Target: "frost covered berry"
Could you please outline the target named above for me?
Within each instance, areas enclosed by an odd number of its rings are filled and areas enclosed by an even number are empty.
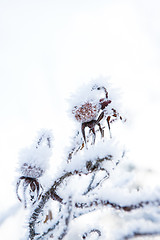
[[[21,171],[23,176],[33,178],[38,178],[42,176],[44,172],[44,170],[39,167],[28,165],[30,164],[24,163],[21,167]]]
[[[35,143],[28,148],[23,149],[21,152],[19,162],[19,171],[21,175],[22,176],[18,178],[16,190],[17,196],[19,200],[24,202],[25,209],[27,206],[27,202],[29,202],[33,204],[37,202],[40,198],[41,194],[40,193],[40,189],[42,193],[43,192],[43,188],[38,179],[39,178],[43,175],[46,170],[48,166],[49,159],[51,155],[52,145],[51,143],[53,138],[52,139],[52,134],[50,131],[45,130],[41,131],[37,138]],[[23,199],[23,201],[19,194],[19,187],[22,191]]]
[[[72,112],[74,115],[77,121],[82,122],[87,122],[92,120],[96,118],[98,114],[99,110],[99,105],[94,103],[88,102],[87,102],[82,105],[78,107],[79,106],[75,106],[72,111]]]

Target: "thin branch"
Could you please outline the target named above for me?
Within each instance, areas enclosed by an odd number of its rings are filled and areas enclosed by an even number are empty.
[[[59,237],[57,237],[58,240],[62,240],[66,235],[67,233],[70,220],[72,211],[72,201],[70,196],[68,202],[67,200],[67,204],[65,208],[66,209],[67,207],[67,211],[65,211],[65,209],[61,215],[58,221],[55,221],[57,222],[53,224],[53,226],[48,228],[46,232],[44,232],[40,237],[39,235],[37,239],[36,237],[36,240],[39,240],[44,238],[45,237],[53,235],[53,230],[54,232],[56,228],[60,225],[64,225],[63,229],[62,229],[60,234]],[[68,214],[64,214],[64,211],[67,213]]]
[[[81,150],[83,149],[85,144],[83,140],[81,138],[81,143],[76,144],[79,146],[74,146],[70,152],[69,152],[67,160],[68,164],[71,160],[73,155],[77,153]],[[89,134],[86,138],[86,142],[89,142],[89,140],[91,136],[91,132],[89,132]],[[96,132],[99,132],[100,130],[101,129],[96,129],[95,133]],[[79,131],[77,135],[76,133],[75,140],[77,136],[78,138],[79,133]],[[103,130],[107,127],[103,126],[102,129]]]
[[[134,204],[124,206],[118,205],[120,204],[113,203],[107,200],[103,200],[95,199],[95,200],[88,203],[75,203],[75,207],[81,209],[92,208],[100,206],[100,207],[103,206],[109,206],[117,210],[122,210],[128,212],[129,212],[136,209],[142,208],[149,205],[154,206],[160,206],[160,201],[159,199],[152,201],[142,201],[137,204],[133,205]]]
[[[38,205],[34,210],[30,218],[29,223],[29,239],[33,240],[36,235],[37,235],[35,231],[35,226],[38,218],[41,212],[42,212],[45,205],[48,201],[50,198],[50,193],[49,191],[47,192],[43,195],[42,194],[41,200]]]
[[[69,197],[67,209],[67,216],[65,218],[65,225],[62,231],[62,232],[58,238],[58,240],[62,240],[66,235],[67,233],[70,220],[72,211],[72,202],[71,197]]]
[[[90,183],[89,184],[88,188],[87,189],[83,194],[83,195],[87,195],[88,193],[92,191],[100,185],[104,180],[108,179],[110,175],[108,171],[102,168],[100,168],[101,171],[105,171],[106,173],[107,174],[94,185],[96,186],[92,186],[95,179],[96,174],[94,171],[94,175],[93,175]]]
[[[40,236],[37,238],[35,239],[38,240],[44,239],[42,238],[49,236],[47,235],[51,235],[51,234],[60,223],[60,219],[63,217],[61,215],[61,217],[56,223],[55,222],[53,226],[48,228],[46,232],[45,232]]]
[[[88,186],[87,189],[83,194],[84,195],[88,194],[91,190],[92,189],[92,185],[94,181],[96,173],[94,173]]]
[[[93,172],[100,171],[98,170],[108,171],[104,169],[99,166],[105,161],[112,160],[112,156],[110,155],[105,156],[107,157],[102,158],[98,158],[94,165],[91,161],[88,161],[86,164],[86,171],[78,170],[76,170],[72,172],[68,172],[63,175],[56,180],[53,184],[51,188],[45,193],[41,196],[41,199],[38,205],[34,210],[30,218],[29,223],[29,236],[31,240],[36,236],[35,227],[37,220],[41,212],[42,214],[43,210],[43,209],[45,205],[48,201],[51,198],[63,204],[64,204],[63,199],[59,196],[56,193],[56,192],[58,188],[63,182],[63,181],[71,176],[83,174],[87,175]],[[98,183],[97,187],[99,185]]]
[[[69,173],[66,173],[55,181],[51,188],[45,193],[42,196],[40,201],[38,205],[34,210],[30,218],[29,223],[29,238],[32,240],[36,236],[35,227],[37,220],[41,212],[43,212],[43,209],[45,205],[48,201],[51,198],[58,201],[62,203],[63,200],[55,193],[57,189],[57,188],[63,181],[65,179],[74,174],[71,172],[67,172]]]

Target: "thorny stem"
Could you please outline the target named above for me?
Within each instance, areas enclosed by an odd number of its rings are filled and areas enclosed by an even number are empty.
[[[134,205],[122,206],[118,204],[110,202],[111,201],[106,200],[94,199],[96,200],[85,203],[75,203],[75,208],[78,210],[74,212],[74,218],[77,218],[88,213],[90,213],[98,209],[99,208],[104,207],[102,206],[110,207],[117,211],[120,210],[126,212],[131,212],[133,210],[139,209],[149,205],[152,206],[160,206],[160,201],[159,199],[154,201],[143,201],[139,203]],[[82,212],[82,211],[79,212],[80,209],[85,211]]]
[[[145,207],[146,206],[150,205],[154,206],[157,205],[155,206],[160,206],[160,200],[148,201],[141,201],[140,203],[133,205],[134,204],[130,205],[122,206],[118,204],[114,203],[111,202],[107,200],[103,200],[95,199],[95,200],[88,203],[75,203],[75,207],[80,209],[89,208],[89,209],[100,206],[100,207],[103,206],[109,206],[117,210],[122,210],[127,212],[131,212],[130,211]]]
[[[55,223],[54,223],[52,227],[48,228],[47,232],[45,232],[40,236],[37,238],[35,239],[38,240],[43,239],[43,237],[45,237],[52,234],[52,233],[56,228],[57,227],[64,221],[65,225],[64,223],[64,228],[62,229],[60,234],[59,237],[57,237],[58,240],[62,240],[65,236],[67,233],[68,228],[69,224],[72,211],[72,200],[70,196],[69,199],[67,202],[67,213],[64,219],[64,215],[63,212],[59,220]]]
[[[40,213],[42,212],[45,205],[48,201],[51,198],[63,204],[67,204],[68,206],[68,202],[64,203],[62,198],[57,195],[56,192],[58,188],[63,182],[65,179],[77,174],[83,174],[87,175],[90,173],[94,173],[98,170],[100,170],[99,164],[103,162],[105,160],[111,160],[111,157],[107,157],[100,159],[98,159],[94,165],[91,164],[88,168],[86,172],[80,171],[68,172],[63,175],[55,181],[51,188],[45,193],[43,194],[39,203],[32,214],[29,221],[29,238],[30,240],[34,240],[37,234],[35,231],[35,226]],[[119,204],[108,201],[110,200],[105,200],[95,199],[95,200],[85,203],[86,202],[78,203],[80,202],[74,203],[74,207],[78,210],[79,209],[88,209],[87,212],[89,212],[93,211],[99,207],[104,206],[108,206],[113,208],[116,210],[122,210],[126,212],[129,212],[136,209],[142,208],[149,205],[156,206],[160,206],[160,201],[159,199],[152,201],[142,201],[136,204],[134,204],[123,206]],[[68,216],[66,219],[66,224],[62,234],[59,236],[59,240],[64,238],[62,237],[67,234],[67,232],[70,216],[70,212]],[[57,221],[52,228],[48,229],[47,233],[43,233],[46,234],[52,231],[59,225],[60,221]],[[73,215],[75,219],[76,218],[82,214],[76,214],[74,211]],[[130,234],[123,239],[127,239],[131,238]],[[91,181],[91,186],[94,179],[94,176]],[[137,234],[137,237],[139,233],[135,233],[135,237]],[[39,237],[38,236],[37,240],[41,238]],[[85,212],[84,214],[86,214],[86,210]],[[146,235],[150,235],[148,234],[146,233]]]
[[[57,188],[62,182],[65,178],[73,174],[70,171],[62,176],[56,181],[55,181],[53,185],[46,193],[42,195],[40,202],[36,208],[35,209],[33,213],[30,218],[29,225],[29,237],[31,240],[34,239],[35,235],[36,235],[35,230],[35,225],[40,213],[42,212],[45,205],[48,201],[51,198],[60,202],[62,202],[62,200],[55,192]]]
[[[95,208],[103,206],[109,206],[117,210],[122,210],[128,212],[129,212],[136,209],[142,208],[149,205],[153,205],[160,206],[160,200],[150,201],[141,201],[140,203],[133,205],[123,206],[119,205],[121,204],[113,203],[107,200],[102,200],[96,199],[93,201],[88,202],[90,203],[75,203],[74,206],[75,208],[80,209],[86,209],[90,210],[88,212],[94,211],[96,209]],[[57,188],[63,181],[63,180],[72,175],[75,175],[71,172],[68,172],[59,178],[47,192],[43,195],[41,200],[38,206],[34,211],[30,219],[29,224],[29,239],[33,240],[36,235],[35,230],[35,225],[39,215],[43,210],[44,206],[50,198],[56,195],[52,194],[57,190]],[[60,196],[59,198],[55,198],[55,200],[59,201]],[[74,218],[79,216],[75,214],[74,213]],[[57,222],[57,226],[59,223],[60,222]]]
[[[58,238],[58,240],[61,240],[66,236],[70,220],[72,211],[72,201],[70,196],[69,198],[67,210],[68,215],[66,216],[65,221],[65,225],[62,232]]]
[[[29,223],[29,236],[31,240],[36,236],[35,228],[36,222],[41,212],[43,212],[43,208],[50,198],[64,204],[63,199],[56,194],[56,191],[60,184],[67,178],[74,175],[84,174],[87,175],[92,172],[94,172],[98,170],[100,170],[99,165],[105,160],[111,160],[111,156],[109,155],[101,159],[99,157],[98,159],[94,165],[91,164],[88,168],[86,172],[76,170],[73,172],[68,172],[63,175],[55,181],[51,188],[45,193],[42,196],[40,201],[38,205],[35,209],[33,213],[30,218]]]
[[[29,221],[29,239],[33,240],[36,235],[37,235],[35,231],[35,227],[37,219],[38,219],[39,215],[43,210],[44,206],[50,198],[50,193],[48,192],[44,195],[43,195],[40,202],[32,214]]]
[[[52,227],[48,228],[47,232],[45,232],[40,236],[37,238],[36,239],[36,240],[40,240],[47,236],[48,235],[52,233],[50,232],[53,232],[58,225],[59,227],[60,221],[59,219]],[[61,217],[62,219],[62,216]]]

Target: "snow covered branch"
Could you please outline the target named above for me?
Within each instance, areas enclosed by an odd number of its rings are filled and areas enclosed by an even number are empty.
[[[126,229],[118,229],[112,234],[112,239],[116,240],[129,239],[133,237],[156,235],[160,234],[159,228],[160,224],[160,219],[159,214],[160,210],[160,191],[158,187],[150,191],[146,191],[137,187],[133,189],[134,184],[129,184],[133,181],[129,168],[123,168],[122,160],[126,159],[126,149],[112,137],[110,124],[117,120],[124,120],[117,110],[120,110],[113,104],[114,100],[108,92],[108,89],[98,83],[85,91],[86,95],[80,92],[79,97],[84,97],[83,102],[81,99],[77,99],[72,107],[72,114],[76,120],[80,123],[73,140],[73,144],[67,153],[66,158],[59,171],[57,177],[54,177],[50,186],[43,186],[40,180],[41,176],[45,177],[45,172],[48,167],[48,163],[52,153],[52,141],[53,139],[51,131],[46,130],[42,130],[32,146],[23,150],[20,156],[20,165],[19,170],[20,176],[17,181],[16,193],[19,200],[24,203],[24,207],[30,209],[30,213],[28,219],[28,236],[27,240],[56,239],[61,240],[67,237],[72,228],[72,224],[82,217],[97,212],[102,209],[106,209],[111,211],[113,216],[120,216],[125,224]],[[82,239],[86,239],[93,235],[99,238],[104,234],[102,229],[97,226],[90,226],[81,232]],[[51,216],[49,218],[46,212],[48,208]],[[109,134],[105,137],[107,129]],[[145,227],[146,222],[149,227]],[[54,207],[53,208],[53,204],[58,204]],[[128,170],[128,176],[125,175]],[[88,128],[88,133],[85,128]],[[90,140],[93,136],[93,141]]]
[[[156,206],[156,207],[160,206],[160,199],[153,201],[148,201],[150,200],[143,202],[143,201],[136,204],[128,205],[123,206],[116,203],[111,202],[107,200],[105,200],[95,199],[94,201],[83,203],[75,203],[75,207],[78,208],[85,209],[89,209],[90,212],[92,210],[90,209],[95,209],[97,207],[101,207],[105,206],[113,208],[116,210],[122,210],[128,212],[141,208],[143,208],[147,206]]]

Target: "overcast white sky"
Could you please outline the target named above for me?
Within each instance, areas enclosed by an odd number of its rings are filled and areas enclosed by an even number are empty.
[[[56,139],[55,143],[57,147],[62,146],[62,150],[66,143],[66,138],[60,138],[58,133],[68,136],[72,126],[66,127],[66,98],[80,85],[100,76],[110,76],[112,83],[124,92],[123,102],[135,117],[132,123],[132,128],[128,129],[130,138],[128,142],[133,148],[133,160],[139,154],[138,162],[145,159],[147,167],[151,161],[156,169],[159,164],[159,113],[160,93],[159,89],[160,75],[160,1],[156,0],[51,0],[20,0],[0,0],[0,108],[1,112],[0,123],[0,157],[1,161],[0,176],[0,184],[1,192],[0,205],[4,209],[16,201],[13,189],[11,185],[14,180],[16,164],[19,150],[31,142],[40,128],[47,128],[52,129]]]

